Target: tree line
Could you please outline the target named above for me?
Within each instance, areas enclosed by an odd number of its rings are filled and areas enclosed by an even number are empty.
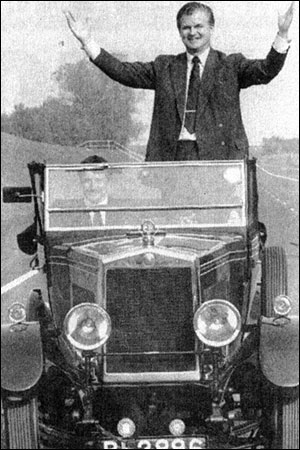
[[[1,114],[1,131],[35,141],[61,145],[75,146],[89,140],[113,140],[123,145],[127,145],[130,140],[137,139],[140,133],[144,130],[144,126],[133,118],[137,102],[141,100],[144,92],[127,88],[111,80],[88,61],[84,59],[76,63],[63,64],[53,75],[58,87],[58,97],[49,98],[43,102],[41,106],[33,107],[27,107],[22,104],[16,105],[12,114]],[[264,138],[259,150],[260,155],[270,155],[286,153],[299,153],[299,139],[287,139],[274,136],[270,138]],[[122,59],[125,55],[117,55]]]
[[[136,139],[143,129],[143,125],[132,118],[138,100],[142,93],[123,86],[111,80],[88,61],[84,59],[76,63],[62,65],[53,75],[58,87],[59,92],[57,97],[49,98],[43,102],[41,106],[33,107],[27,107],[22,104],[16,105],[12,114],[1,114],[1,131],[35,141],[61,145],[75,146],[88,140],[114,140],[123,145],[128,144],[129,140]]]

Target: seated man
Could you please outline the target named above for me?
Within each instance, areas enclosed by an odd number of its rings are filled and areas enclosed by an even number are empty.
[[[56,213],[51,216],[51,226],[60,227],[65,227],[80,228],[104,226],[108,224],[108,213],[105,211],[99,211],[98,209],[101,205],[106,206],[110,203],[108,186],[109,184],[108,176],[104,168],[103,170],[90,170],[79,172],[79,176],[82,193],[82,197],[68,200],[61,200],[53,206],[68,209],[78,209],[87,208],[89,209],[95,207],[95,211],[80,211]],[[105,159],[97,155],[93,155],[82,161],[81,164],[104,164],[108,162]]]
[[[102,171],[86,171],[79,174],[83,195],[84,196],[83,201],[86,207],[90,208],[94,207],[107,206],[109,201],[108,186],[108,177],[104,170]],[[104,211],[90,211],[88,215],[84,213],[79,213],[83,215],[81,219],[82,226],[88,225],[93,226],[105,226],[107,221],[107,213]],[[103,164],[107,162],[104,158],[95,155],[90,157],[89,157],[82,161],[83,164]]]

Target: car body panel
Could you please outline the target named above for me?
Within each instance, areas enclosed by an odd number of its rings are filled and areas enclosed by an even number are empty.
[[[39,322],[30,322],[25,323],[19,323],[8,325],[3,325],[1,331],[1,385],[4,390],[15,392],[23,392],[35,386],[41,377],[43,369],[43,351],[40,330],[40,326]]]
[[[260,332],[260,360],[262,371],[266,378],[276,386],[285,387],[295,387],[299,385],[299,316],[289,316],[289,318],[280,318],[262,321]]]

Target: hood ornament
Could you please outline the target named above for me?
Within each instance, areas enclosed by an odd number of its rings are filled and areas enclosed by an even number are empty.
[[[143,239],[143,245],[147,247],[150,246],[154,246],[154,237],[157,231],[154,222],[150,221],[151,220],[147,220],[143,222],[141,228]]]

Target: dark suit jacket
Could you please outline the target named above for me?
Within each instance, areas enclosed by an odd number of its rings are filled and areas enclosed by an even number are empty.
[[[240,90],[250,86],[269,83],[281,70],[287,54],[280,54],[272,48],[265,60],[248,60],[241,54],[233,54],[228,56],[221,52],[212,49],[209,54],[203,75],[199,94],[196,127],[197,142],[200,150],[200,159],[242,159],[248,155],[248,142],[242,121],[240,105]],[[147,63],[137,62],[133,63],[121,62],[102,49],[101,54],[92,62],[111,78],[129,87],[155,90],[154,108],[150,136],[147,148],[146,161],[167,161],[175,159],[176,147],[181,129],[185,102],[187,61],[186,54],[158,56],[153,62]]]

